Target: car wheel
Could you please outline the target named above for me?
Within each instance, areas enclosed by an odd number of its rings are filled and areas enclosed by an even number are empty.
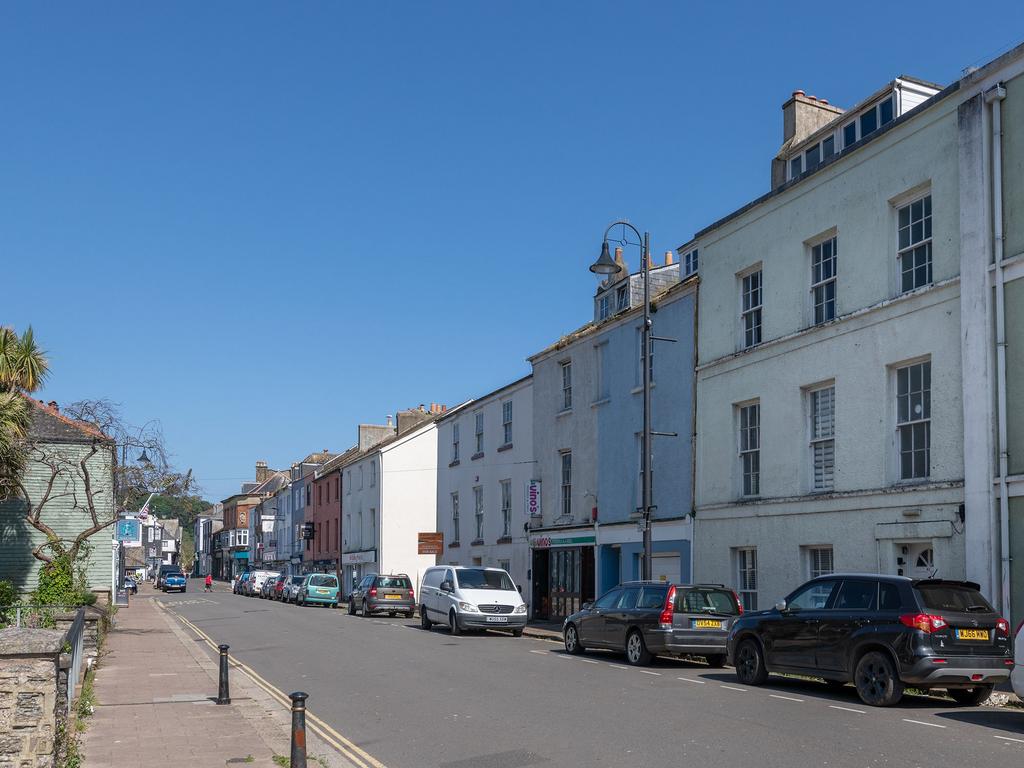
[[[965,689],[948,689],[947,694],[958,704],[962,706],[979,706],[989,699],[994,687],[993,685],[980,685]]]
[[[569,624],[566,628],[563,638],[566,652],[573,655],[583,653],[585,649],[579,641],[578,630],[574,624]]]
[[[723,654],[713,654],[705,656],[708,666],[712,668],[720,668],[724,667],[726,660],[726,656]]]
[[[428,618],[426,609],[424,605],[421,605],[420,608],[421,628],[424,630],[430,630],[432,625],[432,621]]]
[[[645,666],[650,664],[652,656],[646,647],[642,634],[639,630],[635,629],[628,634],[626,641],[626,657],[629,664],[636,666]]]
[[[396,616],[396,612],[392,611],[389,611],[388,614],[389,617],[393,618]]]
[[[365,599],[362,603],[362,615],[367,618],[371,615],[368,609]]]
[[[902,697],[904,685],[899,679],[892,661],[887,654],[875,651],[865,654],[857,664],[854,679],[858,694],[863,703],[873,706],[890,706],[896,704]]]
[[[415,610],[410,610],[404,614],[405,618],[409,619],[413,618],[415,614]]]
[[[458,623],[457,615],[454,609],[451,609],[449,616],[449,625],[450,631],[453,636],[459,636],[462,632],[461,628]]]
[[[522,637],[524,632],[525,631],[521,628],[517,628],[512,630],[512,635],[517,638]]]
[[[768,674],[765,664],[763,653],[758,643],[751,637],[741,642],[736,651],[736,676],[741,683],[752,685],[761,685],[767,680]]]
[[[356,610],[354,601],[350,599],[348,603],[348,610],[347,608],[348,615],[356,615]]]

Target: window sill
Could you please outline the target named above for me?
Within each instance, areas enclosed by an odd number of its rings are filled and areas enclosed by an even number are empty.
[[[560,410],[556,414],[556,418],[560,418],[572,414],[572,407]]]
[[[470,546],[480,546],[485,544],[484,540],[482,539],[476,539],[470,543]]]
[[[473,454],[470,458],[471,461],[474,461],[484,457],[484,452],[480,452]]]
[[[450,549],[459,548],[460,546],[460,542],[458,541],[451,541],[448,546]]]
[[[642,394],[644,386],[640,385],[635,387],[631,390],[631,394]],[[656,387],[656,382],[652,381],[650,386],[652,390]]]
[[[591,407],[594,408],[606,404],[610,402],[610,397],[606,397],[596,400],[591,403]]]
[[[449,469],[460,465],[460,461],[458,459],[451,461],[448,465]]]
[[[512,544],[512,536],[504,536],[496,540],[496,544]]]
[[[501,446],[497,448],[497,452],[502,452],[510,450],[513,448],[513,444],[511,442]]]

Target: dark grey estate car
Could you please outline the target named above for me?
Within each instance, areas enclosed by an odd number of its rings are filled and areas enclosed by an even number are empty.
[[[743,612],[737,597],[731,590],[719,585],[676,585],[663,582],[628,582],[614,588],[566,619],[563,625],[564,642],[567,653],[578,654],[591,647],[623,651],[630,665],[647,665],[654,655],[701,656],[713,667],[721,667],[725,663],[727,637],[732,624]]]
[[[734,624],[727,644],[739,681],[750,686],[765,683],[770,671],[818,676],[835,685],[853,682],[863,703],[886,707],[899,702],[906,684],[923,689],[940,688],[961,705],[977,705],[987,700],[995,685],[1009,679],[1014,664],[1008,624],[980,593],[977,583],[934,579],[922,580],[872,574],[836,574],[814,578],[777,603],[773,610],[748,613]]]
[[[349,598],[348,613],[354,616],[359,610],[366,617],[378,612],[387,612],[390,617],[402,612],[409,619],[414,615],[416,603],[414,591],[410,578],[406,574],[390,575],[378,575],[365,576],[355,587]]]

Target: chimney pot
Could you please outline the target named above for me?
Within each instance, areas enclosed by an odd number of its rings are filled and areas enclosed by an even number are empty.
[[[821,99],[819,100],[821,104],[828,105],[829,103],[830,102],[826,99]]]
[[[668,266],[674,264],[674,255],[672,251],[668,250],[665,254],[665,265]]]
[[[812,101],[818,101],[817,97],[813,95],[811,95],[807,97],[807,98]]]
[[[391,414],[387,414],[386,419],[386,425],[387,427],[391,427],[393,418]]]
[[[804,96],[805,92],[802,90],[798,89],[798,90],[793,91],[792,96],[795,97],[800,96]]]

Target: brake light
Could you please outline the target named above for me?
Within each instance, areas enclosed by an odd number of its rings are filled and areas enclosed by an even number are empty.
[[[376,587],[372,587],[369,591],[369,596],[372,597],[376,597],[377,595],[377,589]]]
[[[738,615],[742,616],[744,611],[743,606],[738,594],[734,591],[731,592],[733,596],[738,610]]]
[[[666,625],[671,626],[673,620],[674,604],[676,593],[676,588],[673,584],[668,590],[665,605],[660,615],[659,621],[662,626]]]
[[[996,631],[997,635],[1005,637],[1009,636],[1009,623],[1006,619],[1000,618],[996,622]]]
[[[919,614],[906,614],[900,616],[900,622],[906,626],[918,629],[926,633],[932,633],[948,626],[946,620],[939,616],[921,613]]]
[[[408,593],[409,598],[414,598],[414,590],[409,588]]]

